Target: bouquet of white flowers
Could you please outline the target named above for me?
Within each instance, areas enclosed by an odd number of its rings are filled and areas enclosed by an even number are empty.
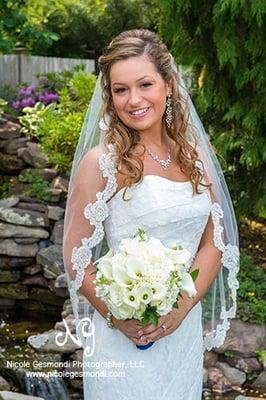
[[[96,261],[96,278],[94,282],[96,286],[96,296],[103,300],[114,317],[118,319],[130,319],[134,318],[140,320],[144,327],[150,322],[157,326],[159,316],[165,315],[171,311],[173,307],[177,307],[177,299],[181,291],[185,291],[189,297],[194,297],[197,293],[194,285],[194,281],[198,274],[198,270],[194,270],[191,274],[187,272],[188,262],[191,255],[187,250],[177,245],[170,248],[165,247],[160,240],[152,237],[148,238],[144,230],[139,229],[136,235],[132,238],[127,238],[120,241],[119,248],[120,251],[114,253],[111,249],[107,254]]]

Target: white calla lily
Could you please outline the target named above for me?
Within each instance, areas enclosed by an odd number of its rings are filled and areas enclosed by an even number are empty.
[[[122,287],[128,287],[132,285],[133,284],[133,280],[132,279],[128,274],[124,266],[121,265],[116,263],[113,263],[112,266],[112,275],[115,282]]]
[[[148,304],[151,300],[152,302],[153,294],[152,288],[150,285],[146,284],[136,288],[136,295],[139,301],[145,304]]]
[[[136,309],[138,309],[140,305],[140,302],[138,298],[135,290],[130,290],[126,289],[124,290],[123,291],[123,299],[124,303]]]
[[[112,263],[110,259],[104,258],[98,264],[98,269],[107,279],[111,280],[113,279],[112,270]]]
[[[139,280],[143,278],[145,271],[145,265],[143,261],[142,260],[131,255],[127,257],[125,265],[126,265],[127,272],[130,277],[134,279]]]
[[[157,283],[155,283],[151,286],[153,294],[152,298],[156,301],[161,300],[166,296],[167,290],[165,286],[161,284]]]
[[[186,272],[184,272],[182,276],[181,289],[185,291],[188,295],[190,297],[195,297],[196,293],[197,295],[197,291],[196,289],[192,278],[190,274]]]

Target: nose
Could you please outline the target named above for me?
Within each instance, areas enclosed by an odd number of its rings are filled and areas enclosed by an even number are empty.
[[[140,93],[137,89],[131,89],[129,95],[129,104],[131,107],[135,107],[141,104],[142,100],[142,97]]]

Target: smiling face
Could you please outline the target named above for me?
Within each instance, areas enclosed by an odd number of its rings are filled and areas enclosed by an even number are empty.
[[[163,79],[157,71],[153,63],[144,56],[132,57],[125,60],[118,61],[114,63],[110,70],[111,93],[114,107],[119,117],[125,125],[140,132],[162,129],[162,118],[165,111],[166,103],[166,97],[171,92],[170,87]]]

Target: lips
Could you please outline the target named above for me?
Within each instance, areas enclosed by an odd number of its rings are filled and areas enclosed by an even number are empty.
[[[139,118],[146,115],[150,109],[150,107],[143,107],[145,108],[141,108],[137,110],[131,111],[129,111],[130,116],[134,118]]]

